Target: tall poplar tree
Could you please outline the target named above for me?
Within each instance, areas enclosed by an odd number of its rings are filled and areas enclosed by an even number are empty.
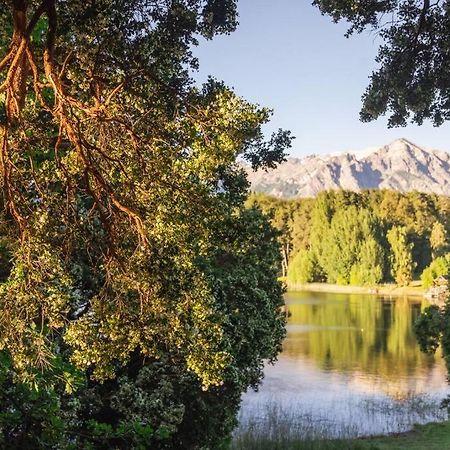
[[[391,247],[391,273],[397,284],[404,286],[408,285],[412,280],[412,274],[415,267],[415,264],[412,257],[413,244],[408,241],[407,233],[405,227],[400,227],[394,226],[387,232],[387,239]]]

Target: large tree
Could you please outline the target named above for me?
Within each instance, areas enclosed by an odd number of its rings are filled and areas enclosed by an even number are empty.
[[[371,121],[388,112],[390,126],[405,125],[409,119],[418,124],[429,118],[435,125],[440,125],[450,118],[450,84],[449,80],[450,46],[448,37],[450,26],[450,3],[446,1],[416,0],[314,0],[314,4],[318,6],[323,13],[329,15],[336,21],[345,20],[350,23],[348,34],[371,30],[381,43],[376,61],[380,67],[372,74],[370,84],[363,97],[363,106],[360,117],[364,121]]]
[[[407,228],[394,226],[387,232],[387,239],[391,247],[391,272],[392,276],[398,285],[403,286],[407,286],[412,281],[412,277],[415,266],[416,265],[412,257],[413,243],[408,241]]]
[[[279,310],[282,290],[276,279],[278,267],[277,236],[257,210],[246,211],[243,206],[248,186],[243,172],[235,163],[237,156],[245,157],[254,167],[271,166],[281,159],[290,142],[289,133],[280,131],[265,142],[260,128],[269,118],[271,111],[251,105],[213,79],[201,88],[195,87],[188,73],[198,65],[190,50],[198,37],[232,32],[236,25],[236,5],[234,0],[123,1],[101,0],[3,0],[0,15],[0,130],[3,213],[1,217],[3,260],[12,262],[1,269],[5,281],[0,288],[0,350],[5,414],[7,400],[31,385],[48,394],[44,404],[61,406],[60,394],[78,389],[79,402],[66,422],[78,426],[78,439],[96,438],[95,447],[127,446],[129,430],[155,440],[169,435],[175,448],[215,445],[232,429],[241,391],[250,385],[256,385],[262,373],[262,359],[275,359],[283,334],[283,318]],[[0,424],[6,443],[40,437],[22,416],[19,408],[15,415],[20,426]],[[268,243],[263,254],[260,239]],[[160,430],[152,434],[147,427]]]
[[[328,282],[343,284],[376,284],[383,278],[384,254],[383,249],[380,243],[380,222],[367,208],[359,208],[354,205],[345,205],[345,193],[336,195],[332,193],[320,195],[313,210],[312,218],[311,249],[316,258],[319,265],[325,272]]]

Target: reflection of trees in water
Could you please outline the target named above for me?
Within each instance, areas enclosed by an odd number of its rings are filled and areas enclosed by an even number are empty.
[[[319,301],[314,304],[289,304],[290,315],[289,324],[296,325],[312,325],[314,328],[305,332],[296,331],[295,327],[289,332],[284,344],[284,356],[291,357],[307,356],[314,360],[323,370],[356,371],[366,375],[377,376],[386,382],[392,382],[399,388],[399,382],[405,388],[409,377],[421,374],[435,365],[435,358],[422,353],[417,345],[413,328],[414,321],[426,303],[402,298],[391,300],[379,300],[370,296],[337,294],[316,294],[314,299]]]

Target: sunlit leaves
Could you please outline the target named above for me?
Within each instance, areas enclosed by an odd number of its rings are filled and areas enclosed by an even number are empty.
[[[246,102],[221,83],[210,80],[203,88],[194,87],[188,71],[197,64],[191,49],[200,33],[207,37],[232,31],[236,25],[236,2],[232,0],[185,0],[173,2],[71,0],[57,3],[57,9],[38,9],[38,2],[25,2],[30,17],[35,10],[42,13],[25,44],[19,71],[13,66],[8,88],[6,115],[1,129],[3,142],[3,185],[8,245],[2,247],[11,258],[0,293],[0,349],[8,353],[15,378],[33,388],[42,386],[59,393],[77,393],[67,408],[77,419],[66,423],[78,431],[74,434],[89,447],[92,442],[127,446],[129,434],[155,442],[189,423],[198,432],[200,417],[184,415],[184,405],[189,402],[209,411],[201,419],[220,423],[221,431],[191,438],[196,442],[217,442],[231,431],[241,392],[261,379],[263,359],[273,360],[280,348],[284,319],[279,310],[282,290],[277,280],[278,247],[273,229],[259,212],[245,213],[242,206],[249,187],[244,172],[237,163],[239,157],[251,157],[256,166],[270,166],[281,159],[292,138],[282,130],[266,143],[261,128],[270,118],[270,110]],[[10,13],[0,11],[0,50],[6,51],[12,30]],[[146,399],[153,405],[126,404],[126,398]],[[225,271],[222,262],[231,259],[236,263]],[[11,69],[8,59],[0,78]]]

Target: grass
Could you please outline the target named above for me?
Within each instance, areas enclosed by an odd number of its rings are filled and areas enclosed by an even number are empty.
[[[232,446],[232,450],[450,450],[450,422],[446,421],[442,423],[432,423],[424,425],[416,425],[412,431],[388,436],[368,438],[346,439],[329,440],[323,439],[299,439],[289,438],[289,434],[283,437],[279,436],[277,439],[263,438],[255,439],[255,436],[247,435],[245,438],[235,439]]]
[[[291,412],[283,411],[275,404],[267,404],[264,416],[257,419],[248,420],[240,424],[234,435],[231,450],[439,450],[450,450],[450,421],[445,420],[448,416],[437,404],[429,402],[420,397],[409,399],[401,411],[401,407],[381,402],[376,405],[370,404],[366,405],[368,417],[373,413],[374,408],[382,412],[386,419],[398,424],[400,428],[404,429],[405,418],[400,416],[406,413],[406,423],[413,417],[420,420],[441,420],[441,423],[429,423],[425,425],[414,425],[411,431],[375,437],[358,437],[358,426],[356,421],[353,425],[346,425],[338,424],[297,411]],[[434,413],[430,417],[430,412],[434,407]]]
[[[405,433],[383,437],[356,440],[356,444],[363,444],[362,449],[379,450],[450,450],[450,422],[446,421],[442,423],[432,423],[424,425],[416,425],[412,431]],[[349,450],[353,448],[349,446]]]

